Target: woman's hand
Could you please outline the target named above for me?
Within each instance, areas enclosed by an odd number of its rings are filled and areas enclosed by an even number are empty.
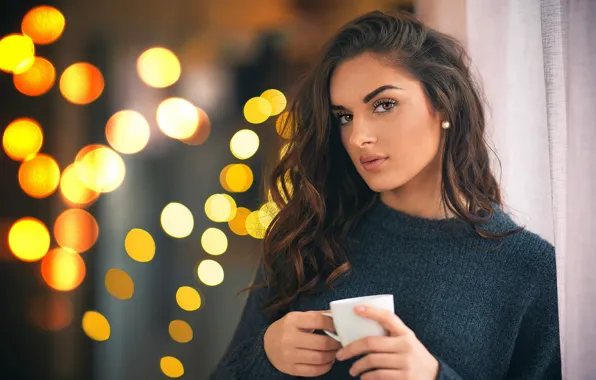
[[[373,319],[381,324],[391,335],[384,337],[367,337],[354,342],[340,350],[337,355],[337,360],[344,360],[361,355],[367,355],[355,362],[350,370],[350,375],[357,376],[366,371],[370,371],[359,377],[363,380],[435,380],[439,370],[439,364],[437,360],[416,337],[413,331],[408,328],[398,316],[393,313],[383,309],[367,306],[360,306],[355,308],[355,312],[362,317]]]
[[[340,344],[328,336],[313,334],[313,330],[326,330],[335,332],[333,323],[331,319],[322,315],[320,311],[311,311],[307,312],[291,312],[272,324],[267,330],[264,337],[264,345],[267,356],[272,365],[278,370],[291,376],[312,377],[321,376],[330,370],[335,360],[336,352],[341,348]]]

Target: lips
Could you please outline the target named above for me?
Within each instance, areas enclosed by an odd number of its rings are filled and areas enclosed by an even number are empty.
[[[360,157],[360,161],[362,168],[368,172],[374,172],[381,171],[384,166],[385,162],[388,160],[388,156],[376,155],[368,155]]]
[[[383,160],[387,158],[386,156],[378,155],[365,155],[367,156],[362,156],[360,159],[360,163],[363,164],[373,163],[374,162],[379,160]]]

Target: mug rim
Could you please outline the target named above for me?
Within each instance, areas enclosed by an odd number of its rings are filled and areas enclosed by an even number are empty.
[[[330,302],[330,306],[332,305],[336,305],[349,303],[362,301],[364,300],[368,300],[387,297],[393,297],[393,294],[378,294],[376,295],[364,296],[360,297],[356,297],[338,300],[332,301]]]

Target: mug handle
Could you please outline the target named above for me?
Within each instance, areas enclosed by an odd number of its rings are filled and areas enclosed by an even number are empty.
[[[326,330],[323,330],[324,333],[338,342],[342,343],[341,342],[339,336],[336,334]],[[322,315],[327,316],[331,318],[333,318],[332,314],[329,312],[323,312]]]

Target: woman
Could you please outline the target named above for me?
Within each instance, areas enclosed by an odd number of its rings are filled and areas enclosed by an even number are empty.
[[[499,186],[489,166],[489,150],[484,139],[485,121],[481,95],[470,74],[468,59],[462,47],[451,38],[429,28],[409,14],[372,12],[345,25],[327,46],[322,58],[303,83],[291,110],[294,137],[288,151],[273,172],[272,197],[281,208],[266,235],[264,257],[233,339],[212,379],[287,379],[299,377],[382,379],[450,380],[463,379],[561,379],[555,256],[553,247],[537,236],[517,226],[503,210]],[[391,292],[395,299],[395,314],[368,307],[356,313],[378,321],[390,332],[389,336],[364,339],[343,347],[319,331],[334,329],[331,320],[321,314],[332,300]]]

